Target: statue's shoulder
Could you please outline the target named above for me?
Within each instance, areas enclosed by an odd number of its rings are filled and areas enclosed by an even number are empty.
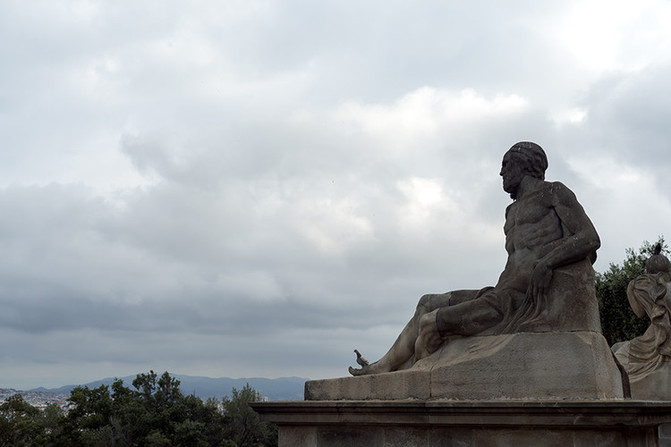
[[[567,192],[572,194],[572,192],[566,185],[559,181],[547,182],[549,181],[544,181],[544,187],[554,193],[565,193]]]
[[[667,280],[669,275],[662,272],[653,274],[647,273],[640,275],[629,282],[628,287],[629,290],[634,289],[659,289],[659,293],[663,295],[666,293],[666,285],[669,281]]]
[[[545,192],[549,194],[553,199],[563,203],[578,201],[575,195],[571,189],[561,182],[558,181],[550,182],[545,181],[544,186]]]

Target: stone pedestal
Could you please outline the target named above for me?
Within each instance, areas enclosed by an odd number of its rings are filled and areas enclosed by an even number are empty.
[[[637,355],[632,355],[630,351],[632,343],[647,336],[645,335],[636,339],[614,345],[615,356],[628,374],[632,398],[644,400],[660,400],[671,401],[671,357],[660,354],[657,347],[640,343],[637,347]],[[657,340],[665,340],[665,334],[658,334]],[[646,356],[641,345],[650,350]],[[650,332],[650,327],[646,333]]]
[[[279,425],[279,447],[381,447],[404,446],[452,447],[572,447],[642,447],[668,445],[661,435],[671,421],[671,402],[630,401],[429,401],[410,400],[406,401],[315,401],[254,403],[253,407],[263,419]]]
[[[609,347],[601,334],[595,331],[567,331],[563,332],[525,333],[457,338],[449,341],[433,355],[417,362],[410,369],[389,373],[312,381],[306,382],[304,402],[273,402],[253,405],[263,418],[279,425],[280,447],[347,447],[438,446],[442,447],[553,446],[561,447],[636,446],[660,446],[660,426],[671,422],[671,402],[624,401],[622,378]]]
[[[671,401],[671,362],[664,362],[649,374],[631,381],[631,394],[633,399],[643,399]]]
[[[467,400],[521,399],[530,400],[603,399],[620,399],[624,398],[622,379],[608,344],[599,332],[526,333],[462,338],[451,341],[431,356],[419,361],[409,369],[390,373],[310,381],[306,383],[305,400],[401,400],[410,398],[424,400],[446,399]]]

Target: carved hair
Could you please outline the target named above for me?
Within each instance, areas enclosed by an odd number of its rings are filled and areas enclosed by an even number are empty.
[[[528,174],[539,179],[544,180],[545,176],[545,172],[548,166],[548,163],[546,155],[544,151],[538,144],[531,142],[518,142],[511,147],[508,152],[515,154],[517,158],[522,164],[523,170]]]

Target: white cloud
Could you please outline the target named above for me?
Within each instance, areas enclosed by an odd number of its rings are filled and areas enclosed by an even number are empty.
[[[569,109],[558,111],[553,114],[552,119],[555,123],[560,126],[564,124],[580,124],[587,118],[588,112],[586,109],[578,107],[574,107]]]
[[[363,104],[353,101],[347,102],[340,106],[336,112],[336,118],[352,124],[360,128],[367,134],[382,142],[384,146],[395,152],[413,150],[417,145],[431,144],[445,134],[475,123],[521,113],[526,109],[528,102],[518,95],[497,95],[492,98],[485,98],[472,89],[465,89],[459,92],[452,92],[429,87],[422,87],[404,95],[392,104]]]
[[[329,199],[319,199],[300,203],[301,213],[300,232],[306,236],[322,252],[326,254],[341,254],[355,244],[360,244],[371,238],[374,234],[372,225],[367,219],[357,214],[357,205],[350,199],[333,200]]]
[[[454,211],[458,211],[458,207],[450,203],[450,199],[444,195],[442,186],[440,182],[434,179],[426,179],[414,177],[408,179],[404,179],[397,182],[397,187],[404,195],[406,199],[406,203],[399,209],[399,220],[405,229],[412,230],[412,227],[420,228],[427,225],[428,221],[435,210],[448,208]]]
[[[575,62],[578,66],[598,73],[614,70],[637,70],[663,59],[668,60],[669,50],[671,43],[671,32],[667,25],[671,15],[671,4],[662,0],[648,0],[640,2],[591,0],[574,3],[568,10],[559,24],[559,28],[555,32],[564,48],[573,56]]]
[[[72,381],[165,368],[181,373],[242,376],[278,373],[319,377],[344,374],[356,346],[372,360],[385,351],[423,293],[494,284],[505,261],[502,226],[505,207],[510,203],[498,175],[502,155],[516,140],[534,140],[546,148],[550,160],[549,179],[563,181],[575,191],[603,237],[599,265],[621,259],[625,248],[656,237],[669,221],[669,98],[669,2],[648,0],[642,3],[610,2],[444,2],[396,3],[252,1],[180,3],[147,1],[105,2],[3,2],[0,7],[0,54],[5,62],[0,77],[0,211],[2,359],[0,377],[19,379],[30,370],[30,386],[46,385],[49,377]],[[294,355],[297,344],[310,354]]]

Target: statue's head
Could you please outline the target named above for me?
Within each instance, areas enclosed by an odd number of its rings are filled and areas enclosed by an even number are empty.
[[[531,142],[518,142],[509,149],[506,155],[510,154],[510,155],[520,166],[524,173],[533,177],[544,180],[546,171],[548,167],[548,161],[545,152],[538,144]]]
[[[663,273],[667,273],[671,272],[671,263],[668,258],[661,253],[662,248],[660,242],[655,246],[654,253],[646,262],[645,268],[647,273],[652,274]]]
[[[530,176],[542,180],[545,178],[545,172],[548,166],[547,158],[542,148],[537,144],[530,142],[519,142],[512,146],[506,153],[503,158],[502,167],[500,174],[503,178],[503,189],[511,195],[511,198],[516,199],[519,186],[525,176]]]

